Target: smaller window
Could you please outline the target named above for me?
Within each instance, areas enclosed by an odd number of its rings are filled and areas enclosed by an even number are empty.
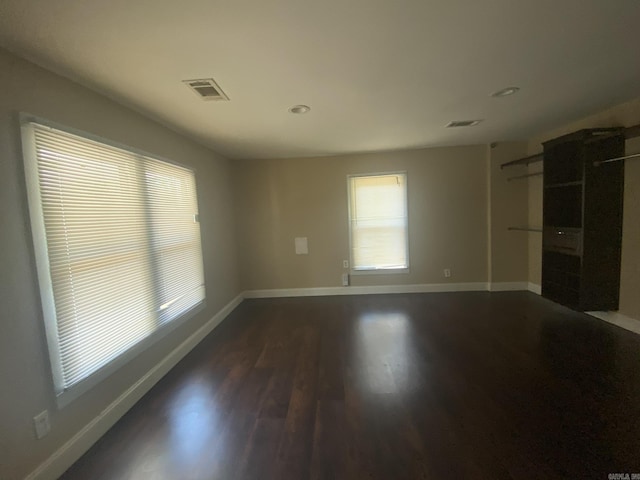
[[[348,177],[350,241],[351,247],[351,263],[353,271],[377,271],[407,269],[409,265],[408,258],[407,184],[407,173],[388,173],[372,175],[353,175]]]

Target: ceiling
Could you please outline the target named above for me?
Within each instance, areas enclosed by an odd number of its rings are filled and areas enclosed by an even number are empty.
[[[543,131],[640,95],[640,2],[636,0],[483,0],[239,0],[224,2],[212,0],[0,0],[0,44],[12,52],[107,95],[232,158],[265,158],[307,156],[526,139]],[[213,77],[231,100],[227,102],[200,100],[181,80]],[[479,126],[453,129],[443,128],[451,120],[485,119]],[[518,95],[491,99],[490,93],[510,85],[522,88]],[[305,115],[288,114],[289,106],[307,103],[313,109]]]

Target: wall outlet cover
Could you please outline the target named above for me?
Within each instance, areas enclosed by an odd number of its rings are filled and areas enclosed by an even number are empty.
[[[48,410],[44,410],[44,411],[37,415],[33,418],[36,435],[38,439],[45,437],[50,431],[50,424]]]

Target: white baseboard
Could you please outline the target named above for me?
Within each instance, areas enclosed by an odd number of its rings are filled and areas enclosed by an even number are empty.
[[[528,290],[528,282],[495,282],[489,284],[489,291],[493,292],[510,291],[524,291]]]
[[[630,317],[615,311],[594,311],[592,312],[585,312],[585,313],[617,326],[640,335],[640,320]]]
[[[528,284],[527,290],[538,295],[541,295],[541,286],[537,284],[530,282]]]
[[[133,385],[124,392],[88,424],[84,427],[24,479],[26,480],[55,480],[76,461],[105,433],[146,393],[187,354],[230,314],[244,300],[241,293],[231,301],[195,332],[173,350]]]
[[[466,291],[488,291],[487,283],[481,282],[474,282],[470,283],[425,284],[377,286],[358,286],[336,287],[304,288],[280,289],[258,290],[249,290],[244,292],[244,298],[264,298],[287,297],[318,296],[349,295],[376,294],[405,293],[459,292]]]

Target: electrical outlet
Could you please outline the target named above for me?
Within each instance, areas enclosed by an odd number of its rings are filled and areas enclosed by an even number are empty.
[[[44,410],[44,411],[37,415],[33,419],[34,425],[37,438],[40,439],[46,436],[50,431],[50,424],[48,410]]]
[[[343,273],[342,276],[342,285],[345,286],[349,286],[349,274],[347,273]]]
[[[444,269],[444,275],[446,278],[450,278],[451,276],[451,270],[447,268],[448,269]]]
[[[347,260],[343,260],[343,268],[349,268],[349,261]]]

